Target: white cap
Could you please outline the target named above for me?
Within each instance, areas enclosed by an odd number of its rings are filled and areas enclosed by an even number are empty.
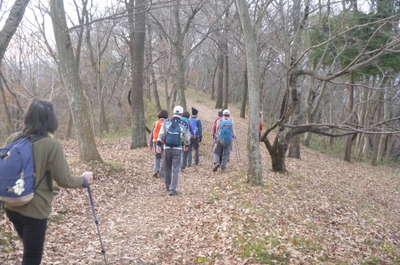
[[[173,111],[175,115],[176,114],[183,114],[183,107],[179,106],[175,106]]]
[[[223,115],[230,115],[230,111],[228,109],[224,109],[226,110],[223,110]]]

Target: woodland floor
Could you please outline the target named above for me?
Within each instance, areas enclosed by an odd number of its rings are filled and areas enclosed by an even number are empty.
[[[130,137],[99,139],[98,146],[102,156],[109,165],[91,166],[80,163],[78,157],[77,143],[73,141],[63,142],[73,171],[77,174],[89,169],[96,171],[97,178],[93,187],[103,238],[107,252],[108,264],[118,265],[133,264],[141,265],[176,264],[306,264],[361,264],[365,265],[400,264],[400,178],[398,170],[359,163],[347,163],[306,148],[302,148],[302,160],[287,159],[289,174],[279,174],[271,172],[270,160],[263,145],[261,149],[263,153],[265,186],[254,187],[246,184],[246,121],[238,118],[238,112],[233,111],[239,144],[239,152],[233,151],[229,170],[223,174],[211,172],[211,138],[208,132],[216,111],[208,107],[200,99],[192,104],[199,108],[201,118],[205,125],[205,140],[201,147],[201,164],[188,169],[181,175],[180,196],[169,197],[165,190],[163,181],[152,177],[153,154],[146,148],[134,151],[129,149]],[[49,223],[43,264],[104,264],[88,199],[85,190],[68,190],[62,189],[57,197]],[[0,218],[0,265],[16,265],[21,256],[21,244],[5,218]]]

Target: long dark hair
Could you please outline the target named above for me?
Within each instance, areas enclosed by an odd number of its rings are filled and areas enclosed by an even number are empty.
[[[37,99],[33,99],[28,108],[25,114],[24,121],[25,126],[23,132],[25,135],[29,135],[46,136],[50,133],[54,133],[58,127],[58,123],[57,119],[52,103],[42,100]]]

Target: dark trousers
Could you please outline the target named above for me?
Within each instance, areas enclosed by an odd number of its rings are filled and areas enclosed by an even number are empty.
[[[173,191],[177,191],[177,189],[179,181],[179,175],[181,170],[182,156],[183,150],[175,149],[165,149],[164,152],[165,157],[164,158],[164,173],[166,186],[167,190]]]
[[[214,152],[214,156],[213,161],[216,166],[216,164],[220,165],[221,169],[226,169],[227,164],[229,161],[230,157],[230,153],[232,149],[232,143],[223,145],[223,144],[218,141],[215,143]]]
[[[23,242],[23,258],[22,265],[38,265],[41,263],[43,252],[45,237],[47,226],[47,219],[37,219],[23,216],[18,213],[12,211],[6,210],[6,213],[8,217],[13,224],[19,236]]]
[[[195,164],[198,165],[199,163],[199,150],[200,144],[198,139],[196,138],[195,138],[191,140],[191,144],[189,150],[188,159],[188,163],[187,161],[189,168],[192,164],[192,154],[194,150],[194,156]]]

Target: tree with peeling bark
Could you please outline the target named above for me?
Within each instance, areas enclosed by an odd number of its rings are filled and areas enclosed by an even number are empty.
[[[102,160],[96,146],[92,118],[90,114],[89,103],[82,86],[79,71],[79,59],[74,53],[67,25],[63,0],[50,0],[50,11],[56,43],[58,59],[59,59],[59,69],[66,89],[74,123],[74,126],[78,140],[81,159],[86,162],[93,161],[100,161]]]
[[[248,168],[247,172],[248,178],[248,182],[255,185],[259,185],[262,184],[262,171],[259,138],[259,133],[260,115],[259,117],[260,103],[259,98],[260,96],[259,75],[256,38],[254,28],[250,19],[247,3],[245,0],[235,0],[240,17],[241,24],[243,29],[245,43],[247,72],[248,78],[249,111],[248,130]]]

